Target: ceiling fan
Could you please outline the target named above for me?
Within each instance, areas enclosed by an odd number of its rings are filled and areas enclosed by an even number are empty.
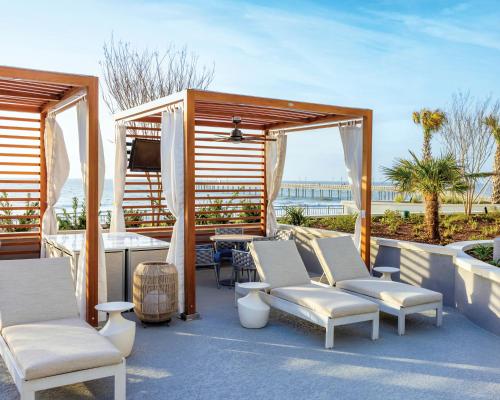
[[[234,129],[231,131],[229,136],[225,135],[218,135],[218,140],[216,141],[223,142],[230,142],[234,143],[245,142],[249,142],[274,141],[277,139],[273,138],[269,138],[265,136],[258,136],[254,135],[250,136],[246,136],[238,127],[238,126],[242,121],[241,117],[237,116],[233,116],[232,121],[234,125]]]

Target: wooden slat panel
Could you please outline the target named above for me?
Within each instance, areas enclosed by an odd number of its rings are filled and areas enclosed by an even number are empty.
[[[40,137],[38,136],[28,136],[16,135],[0,134],[0,139],[6,139],[25,140],[29,140],[36,141],[40,140]]]
[[[39,128],[32,127],[16,126],[10,126],[0,125],[0,129],[8,130],[12,130],[29,131],[38,131],[41,129]]]

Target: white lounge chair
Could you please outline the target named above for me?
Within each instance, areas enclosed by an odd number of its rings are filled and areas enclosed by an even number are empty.
[[[70,268],[69,258],[52,258],[23,260],[0,261],[0,353],[20,393],[21,400],[35,400],[35,391],[111,376],[115,379],[115,400],[124,400],[126,396],[126,376],[125,361],[120,352],[111,343],[88,324],[79,319]]]
[[[440,326],[442,322],[442,301],[443,297],[441,293],[399,282],[390,281],[370,276],[366,267],[350,236],[342,236],[316,239],[312,240],[312,247],[322,267],[329,284],[345,291],[375,302],[380,306],[380,310],[398,317],[398,335],[405,335],[405,315],[430,310],[436,310],[436,325]]]
[[[325,348],[334,348],[334,326],[366,321],[372,321],[372,332],[371,337],[374,341],[378,338],[379,322],[379,313],[378,306],[374,303],[343,292],[337,289],[318,285],[311,281],[294,241],[289,240],[285,241],[259,241],[251,243],[249,247],[261,280],[271,285],[269,293],[262,293],[263,298],[270,306],[326,328]]]

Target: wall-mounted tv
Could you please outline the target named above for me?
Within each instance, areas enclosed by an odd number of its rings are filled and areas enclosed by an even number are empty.
[[[129,165],[128,167],[130,171],[141,172],[161,172],[161,161],[160,140],[156,140],[140,139],[136,138],[132,143],[129,160]]]

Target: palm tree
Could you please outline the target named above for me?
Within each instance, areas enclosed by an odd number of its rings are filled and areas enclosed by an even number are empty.
[[[500,122],[498,116],[491,115],[484,119],[484,124],[489,128],[495,140],[496,144],[496,149],[494,161],[493,175],[492,180],[493,184],[492,197],[492,204],[500,204]]]
[[[440,198],[446,193],[462,193],[466,190],[467,186],[463,178],[461,169],[452,155],[448,155],[437,158],[429,158],[420,160],[411,152],[411,160],[401,159],[397,159],[392,168],[381,167],[388,180],[392,181],[398,190],[403,193],[419,193],[423,196],[425,203],[425,221],[427,233],[429,239],[436,242],[440,240],[439,225],[439,210]]]
[[[422,153],[422,157],[424,160],[432,158],[431,149],[431,141],[433,133],[439,131],[446,120],[446,114],[442,111],[438,109],[432,110],[424,108],[419,111],[416,111],[412,113],[413,122],[418,125],[421,125],[423,129],[424,137]]]

